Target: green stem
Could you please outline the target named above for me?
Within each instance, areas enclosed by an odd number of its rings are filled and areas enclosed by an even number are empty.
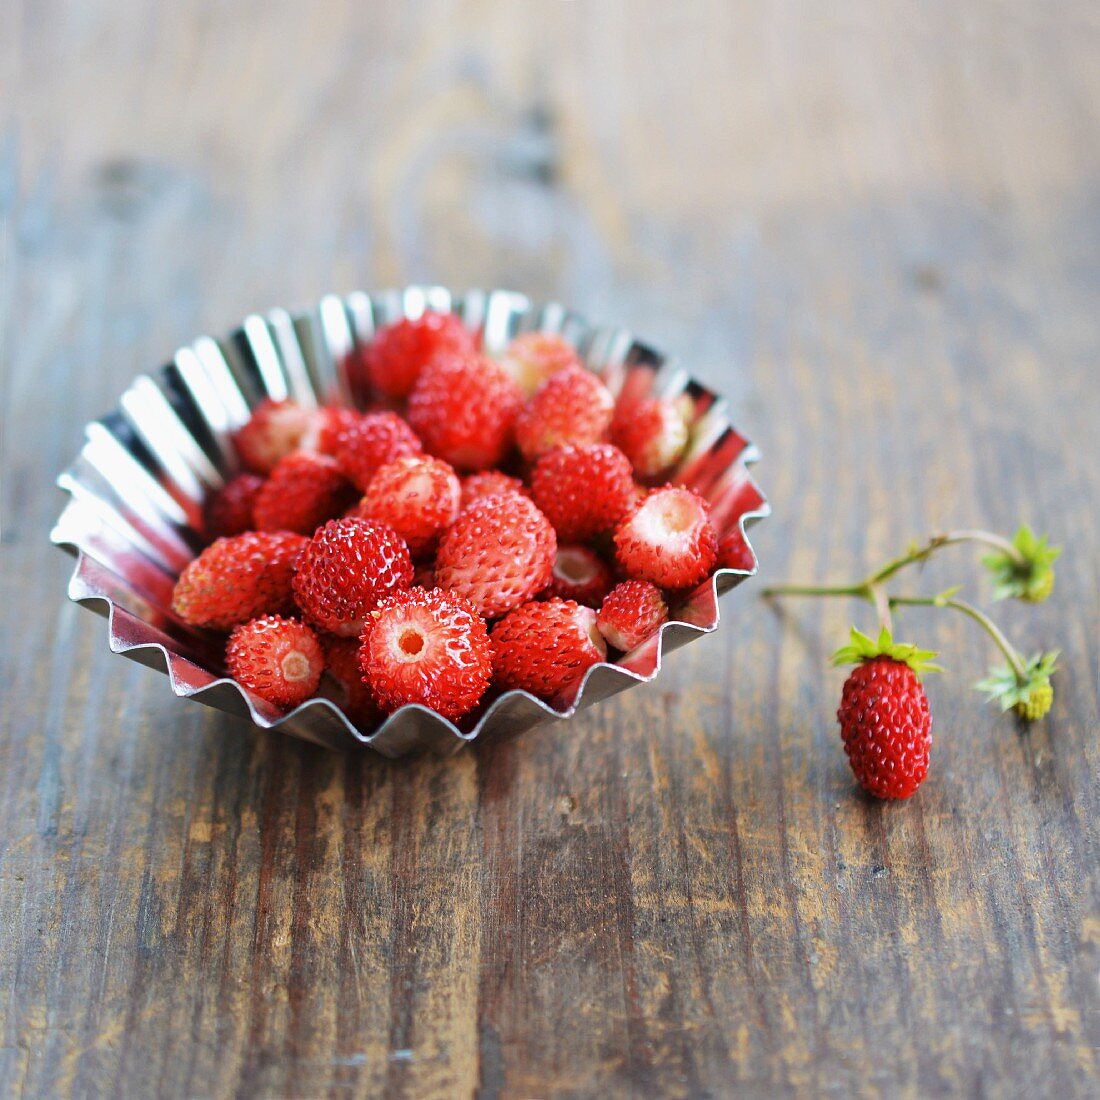
[[[889,599],[884,589],[876,584],[872,584],[867,587],[868,596],[874,604],[879,618],[880,627],[893,634],[893,624]]]
[[[868,587],[864,584],[859,584],[847,586],[821,586],[787,585],[772,585],[762,591],[763,597],[782,596],[844,596],[868,598]]]
[[[966,615],[979,624],[993,640],[1006,658],[1021,685],[1028,680],[1022,657],[1003,633],[989,617],[979,609],[964,601],[934,597],[893,597],[889,600],[890,606],[919,606],[952,608]]]

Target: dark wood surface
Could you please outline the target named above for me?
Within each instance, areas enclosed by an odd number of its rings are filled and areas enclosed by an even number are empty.
[[[0,319],[4,468],[0,595],[0,1096],[205,1096],[1096,1095],[1100,1022],[1097,830],[1100,417],[1100,57],[1096,11],[1087,3],[750,5],[645,3],[13,3],[3,6],[0,147]],[[762,604],[754,581],[728,597],[722,631],[675,654],[658,684],[610,700],[576,721],[440,761],[331,755],[171,698],[164,678],[109,654],[103,622],[63,599],[70,562],[45,541],[62,499],[51,482],[79,447],[82,422],[112,406],[127,380],[199,332],[224,330],[248,311],[342,290],[419,281],[519,287],[638,329],[728,396],[766,458],[756,471],[776,510],[755,534],[766,577],[848,577],[930,530],[964,522],[1008,530],[1025,518],[1068,547],[1050,603],[1003,611],[1016,638],[1065,651],[1052,715],[1027,731],[984,705],[970,687],[993,655],[968,623],[914,611],[904,630],[942,651],[949,673],[929,681],[936,736],[931,777],[909,804],[881,806],[855,793],[832,717],[843,676],[825,665],[859,607]],[[914,583],[978,582],[972,559],[961,551]]]

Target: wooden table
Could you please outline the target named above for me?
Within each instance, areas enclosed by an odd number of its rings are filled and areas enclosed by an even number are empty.
[[[5,16],[0,175],[4,464],[0,756],[0,1096],[341,1096],[1096,1095],[1100,1031],[1097,718],[1100,269],[1100,59],[1096,10],[1084,3],[750,5],[622,3],[49,3],[26,2]],[[1054,598],[1037,608],[1003,607],[1004,624],[1023,645],[1064,649],[1052,715],[1029,730],[984,705],[970,686],[994,655],[966,620],[912,611],[904,631],[941,651],[950,671],[927,684],[937,723],[932,775],[911,803],[882,806],[855,793],[832,717],[843,676],[825,663],[861,606],[765,605],[753,581],[727,598],[724,630],[674,655],[661,679],[561,725],[451,758],[402,761],[327,753],[172,699],[164,678],[108,654],[103,623],[63,599],[70,562],[45,542],[61,500],[51,481],[77,450],[83,421],[111,407],[129,378],[201,331],[223,331],[252,309],[413,281],[515,286],[637,329],[726,394],[766,456],[757,473],[776,510],[755,537],[767,578],[847,578],[929,531],[964,522],[1006,531],[1025,518],[1067,546]],[[959,550],[915,584],[980,583],[972,557]]]

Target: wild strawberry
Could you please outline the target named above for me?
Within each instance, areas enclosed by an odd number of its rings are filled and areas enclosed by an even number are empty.
[[[636,402],[628,403],[616,410],[611,426],[611,440],[628,456],[638,477],[651,480],[665,474],[683,455],[689,440],[688,403],[657,397],[648,397]]]
[[[552,596],[573,600],[586,606],[598,608],[613,585],[614,581],[611,569],[596,552],[583,545],[558,546],[548,592]]]
[[[988,677],[975,685],[978,690],[986,692],[988,701],[1000,703],[1002,710],[1012,709],[1026,721],[1035,721],[1045,716],[1050,710],[1054,700],[1054,692],[1051,677],[1057,668],[1058,650],[1035,654],[1027,658],[1017,654],[1014,668],[1012,663],[993,667]]]
[[[262,477],[248,472],[236,476],[209,496],[204,504],[203,513],[204,532],[209,539],[237,535],[254,528],[253,504],[264,482]]]
[[[498,364],[483,355],[469,353],[438,356],[423,370],[409,399],[407,420],[428,451],[464,471],[482,470],[500,463],[513,443],[515,419],[522,404],[522,395],[517,384]]]
[[[360,640],[356,637],[339,637],[326,633],[321,639],[324,651],[326,671],[339,687],[338,705],[349,720],[361,730],[368,730],[377,724],[381,714],[370,689],[364,681],[359,658]]]
[[[718,544],[718,555],[716,563],[718,567],[750,572],[756,568],[756,561],[755,556],[740,528],[735,526],[720,537]]]
[[[441,539],[436,557],[435,580],[439,587],[449,589],[469,600],[485,618],[495,617],[531,598],[549,584],[557,545],[553,528],[532,502],[515,493],[480,499],[463,511]]]
[[[394,412],[372,412],[362,416],[343,431],[336,445],[335,456],[346,476],[362,491],[366,491],[372,477],[384,465],[401,457],[422,454],[423,448],[420,440],[406,422]]]
[[[389,712],[408,704],[421,704],[454,721],[476,706],[491,681],[492,653],[484,621],[469,601],[452,592],[412,588],[387,597],[370,613],[361,639],[360,666],[379,706]]]
[[[615,533],[616,556],[621,568],[631,578],[651,581],[660,587],[674,589],[694,586],[706,577],[714,566],[717,555],[717,538],[710,521],[706,501],[692,490],[676,487],[666,487],[651,491],[645,499],[618,527]]]
[[[488,470],[466,476],[461,483],[461,508],[465,509],[471,503],[486,496],[497,495],[508,492],[516,492],[529,497],[528,491],[521,480],[497,470]]]
[[[558,372],[543,383],[522,409],[516,422],[516,443],[527,461],[534,461],[557,447],[567,444],[591,444],[603,439],[611,422],[614,404],[611,394],[595,374],[580,366],[574,366]]]
[[[315,410],[310,421],[310,426],[302,439],[301,445],[303,449],[315,450],[325,454],[335,456],[342,436],[362,418],[362,414],[354,409],[340,406],[325,406]]]
[[[250,420],[236,431],[234,438],[235,448],[242,464],[253,473],[268,475],[280,459],[298,449],[311,424],[311,411],[291,400],[276,401],[265,397],[252,412]]]
[[[517,382],[526,396],[530,396],[551,376],[569,367],[583,367],[582,363],[575,349],[560,335],[542,332],[529,332],[517,336],[509,345],[500,359],[501,363]]]
[[[309,621],[332,633],[346,637],[360,634],[369,613],[384,596],[409,586],[413,576],[413,568],[406,545],[392,529],[386,525],[358,518],[346,518],[328,522],[316,532],[303,549],[294,578],[293,591],[298,605]]]
[[[939,670],[928,662],[936,655],[907,644],[894,643],[885,627],[876,642],[853,627],[850,644],[833,655],[834,664],[857,664],[845,683],[837,715],[846,754],[858,783],[873,795],[883,799],[902,799],[910,797],[924,780],[929,766],[932,720],[919,672]]]
[[[224,630],[261,615],[287,612],[293,609],[292,580],[298,556],[307,540],[299,535],[288,533],[247,532],[236,536],[218,539],[185,567],[174,587],[172,605],[174,612],[185,622],[195,626]]]
[[[280,460],[258,494],[253,509],[255,528],[264,531],[290,531],[309,536],[326,521],[342,514],[355,498],[355,489],[345,477],[337,461],[329,456],[307,451],[297,451]]]
[[[312,630],[297,620],[276,615],[266,615],[237,626],[230,635],[226,650],[226,662],[229,673],[242,686],[274,705],[285,708],[293,708],[304,702],[316,692],[324,667],[324,656],[320,642]]]
[[[567,445],[550,452],[539,459],[531,475],[532,498],[553,525],[560,539],[567,542],[582,542],[602,532],[612,530],[629,511],[635,499],[635,488],[630,463],[618,449],[609,444],[592,443],[583,445]]]
[[[599,611],[597,623],[599,631],[611,646],[624,652],[629,652],[651,637],[668,618],[668,608],[659,589],[648,581],[636,580],[627,580],[616,586],[603,601]]]
[[[442,460],[426,456],[407,456],[381,467],[372,479],[358,509],[358,515],[388,524],[405,540],[411,554],[415,558],[431,554],[444,530],[452,524],[459,514],[461,491],[459,481],[453,469]]]
[[[495,680],[502,688],[525,690],[550,701],[577,685],[586,670],[606,658],[606,645],[596,626],[596,612],[573,601],[552,598],[544,602],[529,602],[511,611],[494,626],[491,632]]]
[[[353,383],[362,391],[365,382],[381,393],[392,398],[404,398],[411,392],[424,366],[441,354],[470,352],[476,349],[475,338],[455,314],[428,311],[416,319],[403,319],[379,329],[369,344],[349,366]]]

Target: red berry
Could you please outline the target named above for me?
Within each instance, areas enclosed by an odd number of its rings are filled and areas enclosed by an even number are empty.
[[[326,670],[339,687],[339,705],[344,714],[361,730],[366,730],[376,725],[381,715],[370,689],[364,681],[359,659],[360,640],[356,637],[342,637],[326,634],[321,639],[324,650]]]
[[[550,595],[572,600],[590,607],[598,608],[614,583],[611,569],[595,551],[583,546],[558,546],[548,591]]]
[[[526,603],[510,612],[493,627],[491,634],[495,678],[502,688],[525,690],[549,701],[576,685],[589,667],[604,660],[606,656],[606,645],[596,626],[596,612],[573,601],[552,598],[546,601]]]
[[[307,540],[300,535],[288,533],[247,532],[236,536],[218,539],[185,567],[174,587],[172,605],[174,612],[185,622],[195,626],[224,630],[261,615],[288,612],[293,609],[292,580],[298,557]]]
[[[235,432],[234,443],[241,462],[250,471],[265,475],[271,472],[280,459],[298,449],[311,424],[311,411],[291,400],[275,401],[266,397],[253,410],[249,421]]]
[[[413,558],[431,554],[444,530],[452,524],[459,514],[461,491],[459,481],[453,469],[442,460],[426,456],[410,456],[398,459],[384,466],[374,475],[358,508],[358,515],[390,525],[404,540]]]
[[[557,447],[567,444],[588,444],[598,442],[604,437],[611,422],[614,403],[610,392],[594,374],[579,365],[558,372],[544,382],[520,412],[516,424],[516,442],[525,458],[533,461]]]
[[[484,497],[509,492],[516,492],[529,497],[528,491],[521,480],[497,470],[488,470],[466,476],[461,483],[461,508],[464,509],[473,502]]]
[[[531,475],[531,487],[533,499],[553,525],[560,539],[569,542],[580,542],[614,528],[630,509],[635,501],[635,488],[630,463],[620,451],[611,444],[564,445],[539,459]]]
[[[226,663],[230,675],[245,688],[276,706],[290,708],[302,703],[316,692],[324,666],[324,655],[317,637],[312,630],[297,620],[276,615],[266,615],[237,626],[230,635],[226,650]]]
[[[388,713],[406,704],[421,704],[452,720],[464,715],[477,704],[491,681],[492,654],[485,623],[470,602],[452,592],[412,588],[385,598],[370,615],[362,636],[360,659],[362,670],[379,706]]]
[[[857,665],[845,682],[838,717],[845,750],[852,770],[861,786],[878,798],[901,799],[911,797],[926,776],[930,758],[932,718],[926,696],[917,674],[905,662],[880,655]]]
[[[357,360],[352,360],[349,369],[355,385],[362,389],[364,381],[380,393],[393,398],[404,398],[412,390],[424,366],[440,354],[469,352],[476,349],[475,338],[455,314],[428,311],[416,319],[402,319],[379,330]]]
[[[709,510],[706,501],[692,490],[678,487],[667,487],[651,491],[642,503],[620,524],[615,533],[616,556],[621,567],[630,578],[648,580],[662,588],[683,588],[696,585],[708,575],[715,564],[717,552],[717,536],[709,520]]]
[[[409,399],[408,422],[422,440],[426,449],[464,471],[480,470],[499,464],[512,445],[515,419],[522,404],[522,395],[517,384],[497,363],[475,352],[437,357],[424,369]]]
[[[297,451],[281,459],[258,494],[253,509],[255,528],[265,531],[291,531],[310,536],[322,523],[343,513],[355,498],[355,490],[343,474],[338,463],[329,456],[307,451]]]
[[[718,544],[717,565],[721,568],[726,568],[750,572],[756,567],[756,559],[745,537],[738,527],[734,527],[721,537]]]
[[[666,473],[683,455],[689,441],[689,423],[683,403],[664,398],[650,397],[623,406],[617,410],[611,426],[611,439],[627,456],[639,478],[652,479]]]
[[[353,409],[339,406],[327,406],[315,410],[312,416],[309,429],[303,437],[302,444],[303,449],[308,449],[335,456],[342,436],[362,418],[362,414]]]
[[[331,520],[318,530],[304,547],[294,578],[293,591],[299,607],[309,621],[332,633],[346,637],[360,634],[369,613],[383,597],[408,586],[413,578],[413,569],[407,546],[389,526],[358,518]]]
[[[406,422],[393,412],[384,411],[369,413],[359,418],[342,432],[336,446],[336,457],[346,475],[361,491],[366,491],[372,477],[382,466],[401,457],[422,454],[423,448],[420,440]]]
[[[264,482],[262,477],[249,473],[243,473],[233,478],[209,496],[203,505],[204,531],[209,539],[237,535],[254,528],[253,504]]]
[[[668,608],[659,589],[648,581],[636,580],[627,580],[616,586],[607,596],[600,607],[598,618],[598,629],[611,646],[624,652],[629,652],[651,637],[668,618]]]
[[[529,332],[517,336],[509,345],[501,358],[501,363],[517,382],[526,396],[532,395],[551,376],[569,367],[583,367],[582,363],[575,349],[563,338],[555,334],[540,332]]]
[[[485,497],[469,506],[442,537],[436,557],[435,580],[439,587],[452,590],[470,601],[485,618],[495,617],[531,598],[549,584],[557,545],[553,528],[532,502],[517,493]]]

